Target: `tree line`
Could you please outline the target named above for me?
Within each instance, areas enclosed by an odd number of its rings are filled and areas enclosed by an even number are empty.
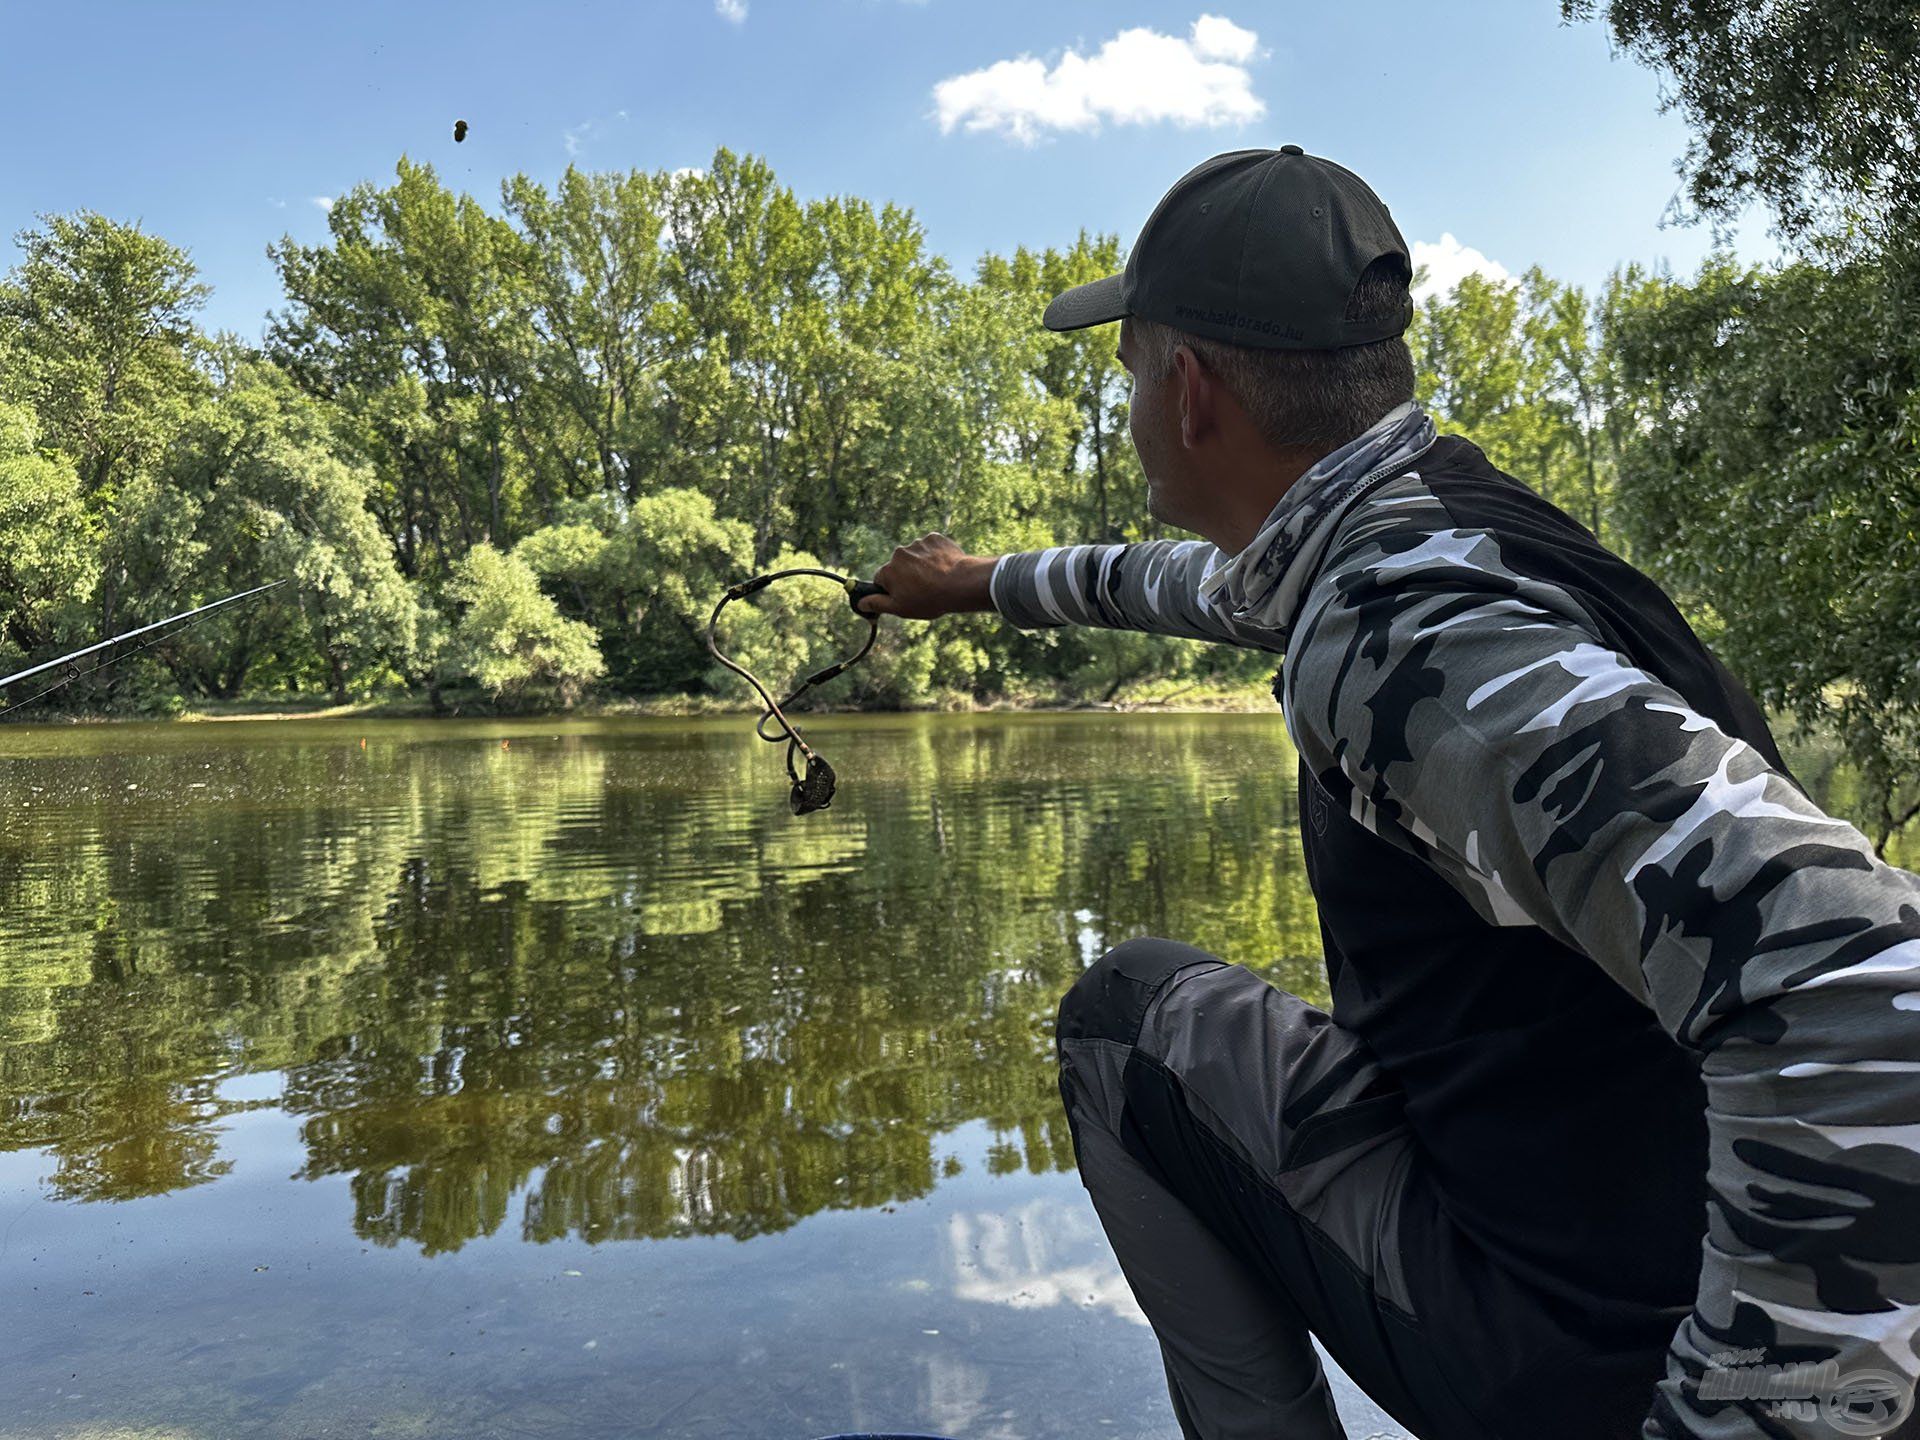
[[[707,610],[728,582],[759,570],[802,563],[870,574],[899,541],[938,528],[988,552],[1158,535],[1126,429],[1126,385],[1108,330],[1053,335],[1036,322],[1051,294],[1123,264],[1117,238],[1082,235],[1073,247],[983,256],[971,278],[955,277],[908,211],[847,196],[800,202],[759,159],[720,149],[705,172],[565,173],[553,188],[516,175],[491,209],[403,157],[390,185],[361,184],[334,204],[325,243],[271,246],[286,296],[257,345],[195,325],[208,291],[179,247],[96,213],[46,216],[18,236],[22,258],[0,288],[0,468],[8,512],[0,631],[10,658],[28,660],[275,577],[295,582],[263,603],[222,614],[87,695],[131,707],[205,699],[481,688],[496,699],[568,704],[590,685],[615,696],[732,692],[701,644]],[[1620,441],[1614,354],[1595,338],[1595,303],[1535,270],[1511,287],[1474,278],[1424,306],[1412,336],[1428,404],[1599,530],[1610,526]],[[1150,675],[1236,680],[1270,662],[1138,635],[1023,636],[965,620],[895,632],[848,682],[855,704],[912,706],[946,697],[1109,698]],[[752,663],[789,674],[843,643],[851,616],[826,587],[774,592],[728,636]],[[1601,302],[1618,305],[1650,282],[1629,270]]]
[[[224,612],[49,702],[162,713],[210,700],[481,696],[498,706],[739,693],[704,650],[706,614],[728,582],[794,564],[871,575],[897,542],[939,528],[980,552],[1158,536],[1126,429],[1126,383],[1107,328],[1055,335],[1037,321],[1051,295],[1123,265],[1118,236],[985,256],[956,276],[908,210],[851,196],[798,199],[761,159],[720,148],[705,171],[566,172],[551,186],[518,174],[490,207],[403,156],[389,184],[361,183],[332,206],[323,243],[270,246],[285,295],[257,344],[197,324],[208,290],[178,246],[95,212],[39,216],[0,292],[0,661],[25,664],[275,577],[293,581],[264,600]],[[1794,123],[1776,111],[1692,117],[1717,142],[1697,155],[1694,197],[1706,212],[1757,186],[1807,244],[1780,266],[1742,267],[1718,251],[1691,278],[1626,264],[1592,294],[1533,269],[1505,284],[1475,274],[1421,302],[1410,334],[1423,404],[1668,586],[1710,642],[1774,711],[1841,738],[1884,832],[1913,813],[1920,747],[1920,341],[1920,260],[1896,216],[1912,201],[1857,144],[1797,156],[1763,128]],[[974,615],[931,626],[888,625],[870,661],[837,682],[831,701],[871,707],[1113,699],[1149,681],[1210,688],[1258,681],[1272,657],[1123,632],[1023,633]],[[723,617],[729,650],[779,684],[841,654],[860,625],[826,584],[777,587]],[[1614,4],[1608,13],[1623,42],[1710,67],[1691,103],[1791,86],[1745,52],[1707,45],[1654,6]],[[1755,161],[1729,181],[1727,127],[1743,126]],[[1804,197],[1809,175],[1841,200],[1819,211]]]

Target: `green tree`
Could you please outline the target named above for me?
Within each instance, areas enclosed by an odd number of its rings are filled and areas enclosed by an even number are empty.
[[[603,502],[581,510],[584,520],[542,528],[521,541],[512,551],[544,582],[572,599],[574,614],[595,624],[601,648],[623,690],[660,693],[696,688],[710,663],[704,644],[705,619],[723,589],[751,570],[751,533],[745,522],[717,518],[712,501],[694,489],[668,488],[644,496],[625,507]]]
[[[0,403],[0,639],[20,661],[48,652],[76,633],[98,577],[97,528],[83,501],[79,477],[65,456],[45,454],[38,446],[38,423],[28,407]]]
[[[524,239],[524,270],[531,316],[528,382],[513,413],[515,433],[527,464],[540,516],[551,524],[560,501],[618,492],[634,498],[658,473],[675,431],[676,411],[663,382],[668,338],[656,312],[666,295],[661,235],[668,179],[644,172],[589,174],[569,166],[554,192],[520,174],[503,184],[504,209]]]
[[[1146,512],[1144,479],[1128,432],[1127,407],[1130,385],[1114,351],[1114,333],[1102,327],[1057,333],[1043,330],[1038,319],[1053,294],[1120,270],[1125,259],[1116,236],[1090,236],[1083,230],[1069,250],[1032,252],[1019,246],[1012,257],[984,256],[978,268],[978,285],[1014,302],[1003,315],[1003,326],[1022,339],[1023,362],[1037,384],[1037,404],[1029,404],[1025,433],[1015,436],[1018,457],[1036,470],[1053,469],[1017,499],[1016,514],[1039,520],[1051,535],[1070,535],[1089,542],[1159,538],[1162,527]]]
[[[1493,462],[1599,531],[1601,480],[1588,426],[1597,420],[1581,402],[1582,386],[1590,386],[1592,336],[1584,292],[1560,285],[1535,266],[1517,281],[1500,281],[1469,273],[1445,296],[1429,296],[1419,305],[1408,338],[1416,362],[1416,395],[1442,425],[1472,438]]]
[[[803,204],[777,182],[766,162],[721,148],[707,172],[679,176],[670,191],[666,237],[667,302],[659,312],[673,356],[665,405],[676,419],[679,443],[666,471],[672,483],[705,489],[721,514],[752,525],[756,564],[787,544],[816,549],[831,563],[841,563],[845,528],[855,518],[888,525],[902,516],[901,422],[923,411],[927,364],[939,351],[926,340],[953,288],[943,260],[923,255],[924,236],[908,211],[840,198]],[[928,483],[916,475],[904,494],[917,501]]]
[[[1692,208],[1724,243],[1744,203],[1757,198],[1802,257],[1767,274],[1714,255],[1691,283],[1627,274],[1614,286],[1601,322],[1622,398],[1608,408],[1608,437],[1620,463],[1620,506],[1638,557],[1676,589],[1763,701],[1791,712],[1812,736],[1834,734],[1860,777],[1855,813],[1883,853],[1904,822],[1920,814],[1920,679],[1913,670],[1915,403],[1920,357],[1911,337],[1920,311],[1920,19],[1903,0],[1688,6],[1653,0],[1561,0],[1566,20],[1603,16],[1616,43],[1673,81],[1662,108],[1680,107],[1694,133],[1681,168]]]
[[[166,241],[88,210],[70,216],[42,215],[41,228],[24,230],[15,237],[23,259],[0,286],[0,332],[5,334],[9,373],[1,380],[10,398],[30,405],[39,418],[42,445],[69,455],[90,498],[109,491],[116,477],[154,459],[208,385],[196,363],[202,344],[192,318],[209,293],[184,252]]]
[[[1900,232],[1897,216],[1920,214],[1920,126],[1916,125],[1916,96],[1920,96],[1920,19],[1909,0],[1805,0],[1788,5],[1742,0],[1703,5],[1660,0],[1561,0],[1561,14],[1568,22],[1601,16],[1618,46],[1672,80],[1676,88],[1663,94],[1662,110],[1679,107],[1694,134],[1679,169],[1695,212],[1712,220],[1723,239],[1749,197],[1766,201],[1786,236],[1842,235],[1857,222],[1881,241]]]
[[[461,609],[452,631],[446,667],[452,675],[471,677],[497,699],[518,699],[531,695],[545,695],[568,707],[605,668],[590,626],[561,616],[552,599],[541,590],[537,576],[524,561],[483,541],[456,562],[446,587],[447,598]]]
[[[156,649],[183,692],[230,699],[252,690],[324,687],[342,704],[356,688],[364,692],[405,662],[418,624],[415,599],[397,570],[393,550],[367,506],[374,475],[339,439],[340,417],[300,392],[280,370],[253,361],[233,368],[213,400],[178,437],[162,473],[128,494],[134,576],[149,605],[181,608],[278,579],[293,582],[276,592],[213,616]]]
[[[442,575],[454,559],[481,540],[510,545],[526,501],[524,471],[513,460],[530,344],[525,243],[505,220],[443,187],[431,167],[401,158],[392,187],[361,184],[336,201],[329,214],[330,244],[307,248],[287,239],[270,249],[290,301],[270,326],[269,351],[310,391],[360,419],[359,444],[369,453],[381,482],[372,502],[406,575]]]
[[[0,399],[29,405],[37,418],[39,446],[65,455],[78,476],[88,515],[96,522],[103,547],[94,594],[100,633],[127,628],[120,615],[128,571],[118,543],[127,533],[120,492],[150,470],[211,389],[200,363],[206,347],[192,320],[208,293],[184,251],[157,237],[88,210],[71,215],[47,215],[15,238],[23,258],[0,284]]]
[[[1618,318],[1615,342],[1626,374],[1646,389],[1646,423],[1630,434],[1620,481],[1624,513],[1637,555],[1704,623],[1720,652],[1762,699],[1814,729],[1837,734],[1863,775],[1863,824],[1880,848],[1920,807],[1920,668],[1920,449],[1920,286],[1891,280],[1888,261],[1857,260],[1833,269],[1805,260],[1771,273],[1719,257],[1690,282],[1656,281],[1642,288]]]

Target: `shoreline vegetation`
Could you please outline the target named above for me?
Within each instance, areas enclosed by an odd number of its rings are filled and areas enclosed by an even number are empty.
[[[723,696],[693,695],[624,698],[587,696],[570,706],[502,707],[480,692],[445,696],[438,711],[425,695],[392,695],[334,704],[325,697],[202,702],[168,714],[89,709],[50,711],[11,722],[0,710],[0,725],[98,725],[172,723],[183,724],[270,720],[406,719],[411,720],[506,719],[693,718],[753,717],[763,711],[757,703]],[[1203,687],[1171,682],[1140,687],[1122,699],[1015,696],[974,697],[963,692],[948,692],[919,703],[889,707],[825,703],[787,713],[799,724],[819,717],[864,714],[1016,714],[1021,713],[1206,714],[1270,713],[1278,718],[1281,711],[1263,686]]]

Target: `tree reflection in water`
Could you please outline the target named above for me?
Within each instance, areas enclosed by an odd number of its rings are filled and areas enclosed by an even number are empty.
[[[0,774],[13,814],[0,841],[0,1150],[43,1148],[52,1198],[121,1201],[219,1181],[222,1123],[238,1110],[270,1104],[299,1117],[305,1177],[351,1176],[355,1230],[369,1241],[439,1253],[505,1230],[529,1241],[764,1234],[826,1209],[873,1207],[925,1195],[940,1183],[936,1137],[972,1120],[991,1127],[990,1171],[1072,1169],[1050,1058],[1054,1006],[1084,964],[1122,937],[1168,933],[1250,964],[1305,995],[1322,993],[1318,932],[1298,853],[1288,744],[1278,716],[861,717],[815,721],[845,761],[832,809],[798,820],[787,812],[777,758],[740,722],[313,723],[0,731]],[[222,1077],[271,1069],[285,1078],[277,1099],[222,1100]]]

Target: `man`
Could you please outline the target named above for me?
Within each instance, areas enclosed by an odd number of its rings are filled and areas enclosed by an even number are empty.
[[[1413,399],[1408,250],[1386,207],[1346,169],[1288,146],[1215,155],[1176,183],[1147,221],[1122,273],[1057,296],[1043,322],[1059,331],[1119,320],[1119,354],[1134,379],[1129,419],[1156,518],[1206,537],[981,557],[936,534],[894,552],[866,609],[914,618],[993,608],[1018,627],[1087,624],[1190,636],[1281,653],[1274,689],[1297,750],[1302,840],[1322,923],[1331,1015],[1206,952],[1166,939],[1128,940],[1090,967],[1059,1010],[1060,1079],[1083,1181],[1160,1344],[1179,1427],[1192,1440],[1342,1435],[1309,1332],[1381,1406],[1425,1440],[1459,1437],[1819,1437],[1910,1433],[1920,1303],[1920,880],[1877,861],[1859,832],[1813,806],[1786,770],[1759,709],[1654,584],[1458,436],[1441,436]]]

